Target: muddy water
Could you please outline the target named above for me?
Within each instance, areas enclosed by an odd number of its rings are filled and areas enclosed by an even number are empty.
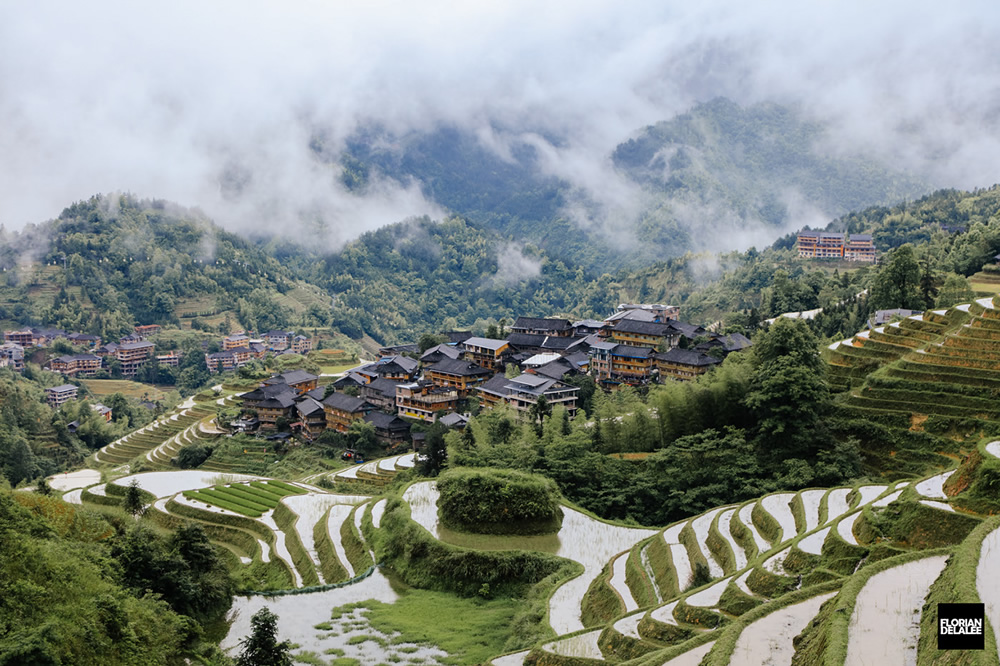
[[[792,641],[809,623],[819,610],[823,602],[835,595],[829,592],[774,612],[750,624],[741,632],[730,659],[730,666],[758,666],[765,663],[771,666],[783,666],[790,665],[794,652]]]
[[[604,659],[598,644],[598,638],[602,630],[597,630],[552,642],[544,645],[543,650],[566,657],[572,657],[594,659]]]
[[[385,634],[372,628],[365,617],[363,609],[353,609],[333,616],[331,610],[343,605],[366,600],[376,600],[392,604],[398,598],[387,579],[377,571],[373,575],[353,585],[317,593],[279,597],[237,597],[228,616],[232,623],[228,633],[221,643],[222,648],[234,656],[239,653],[238,643],[249,634],[251,616],[262,607],[267,607],[278,616],[278,640],[288,640],[297,645],[292,654],[314,653],[325,661],[334,659],[326,651],[342,651],[344,658],[358,660],[362,665],[371,666],[381,663],[422,664],[429,665],[440,664],[446,654],[437,648],[402,642],[397,643],[398,634]]]
[[[824,490],[808,490],[800,493],[800,497],[804,508],[805,520],[806,525],[804,531],[808,532],[819,526],[819,515],[820,505],[823,495],[827,492]]]
[[[985,537],[981,547],[979,563],[977,569],[977,588],[980,598],[985,605],[987,620],[991,625],[997,641],[998,652],[1000,649],[1000,582],[998,582],[998,572],[1000,572],[1000,529],[996,529]]]
[[[944,567],[947,556],[935,556],[907,563],[872,576],[858,595],[849,625],[847,656],[843,666],[887,666],[915,664],[922,605],[928,589]]]

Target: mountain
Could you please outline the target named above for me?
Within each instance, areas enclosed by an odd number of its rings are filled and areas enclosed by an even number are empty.
[[[504,158],[486,147],[473,133],[451,126],[440,126],[430,131],[396,135],[378,127],[353,134],[342,154],[331,152],[320,135],[311,146],[320,159],[340,163],[343,183],[361,194],[374,177],[419,183],[425,197],[477,224],[518,240],[534,242],[553,256],[599,273],[629,265],[643,265],[698,249],[733,249],[719,246],[716,231],[734,232],[761,231],[760,237],[771,239],[804,214],[827,219],[876,204],[889,204],[925,193],[931,187],[918,179],[860,155],[831,156],[826,129],[797,110],[770,103],[744,107],[722,98],[697,105],[687,113],[642,129],[616,147],[609,157],[625,187],[632,187],[638,213],[607,213],[588,191],[544,172],[536,146],[523,138],[525,132],[493,127],[495,134],[507,138],[511,153]],[[570,220],[569,208],[588,211],[595,223],[586,229]],[[558,148],[561,138],[546,134],[545,140]],[[616,220],[612,225],[601,216],[606,213]]]
[[[159,200],[142,200],[126,195],[101,195],[70,205],[55,219],[0,238],[0,263],[6,279],[0,287],[0,319],[7,325],[39,324],[95,334],[109,340],[130,332],[135,324],[179,324],[183,318],[190,326],[216,328],[230,320],[230,325],[265,330],[295,323],[323,324],[328,316],[329,299],[317,289],[296,281],[288,270],[254,243],[217,227],[202,213]]]

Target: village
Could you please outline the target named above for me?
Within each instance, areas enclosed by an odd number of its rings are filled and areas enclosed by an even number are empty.
[[[490,330],[496,337],[476,337],[467,332],[450,332],[422,340],[423,344],[404,344],[380,348],[378,359],[348,371],[326,386],[319,385],[319,376],[297,369],[270,377],[257,388],[241,395],[243,417],[231,425],[240,430],[274,432],[285,428],[311,440],[327,430],[346,433],[357,420],[373,425],[377,439],[389,446],[413,441],[418,448],[422,432],[411,435],[412,423],[439,423],[450,428],[464,428],[472,411],[506,404],[522,418],[538,418],[561,406],[571,419],[577,415],[579,394],[587,376],[607,391],[622,386],[642,387],[654,382],[687,381],[709,371],[730,353],[750,348],[750,340],[740,334],[722,335],[679,320],[679,307],[656,304],[622,304],[606,319],[571,322],[567,319],[520,317],[507,329]],[[225,345],[245,341],[242,335],[225,341]]]
[[[581,386],[590,381],[608,391],[621,386],[643,387],[652,383],[690,380],[709,371],[730,353],[750,348],[750,340],[737,332],[726,336],[680,320],[679,307],[659,304],[620,304],[614,313],[602,320],[518,317],[508,329],[504,320],[481,337],[457,331],[422,337],[420,343],[381,347],[377,358],[332,378],[297,369],[276,374],[240,397],[241,416],[229,424],[233,431],[312,441],[328,429],[345,434],[355,421],[369,422],[383,445],[397,445],[421,439],[422,433],[410,433],[414,423],[464,427],[473,412],[505,403],[523,418],[552,413],[555,406],[565,409],[570,419],[576,417]],[[63,339],[80,352],[50,357],[44,368],[73,380],[106,373],[112,362],[122,377],[135,377],[146,362],[177,367],[180,357],[177,350],[159,352],[151,337],[160,333],[159,325],[139,325],[131,335],[106,343],[97,336],[40,328],[6,331],[0,353],[0,364],[22,371],[26,349],[46,349]],[[205,364],[210,373],[232,372],[269,355],[306,355],[314,346],[306,335],[276,330],[257,336],[245,331],[222,337],[220,352],[205,351]],[[47,389],[46,398],[53,409],[78,398],[78,386],[69,383]]]

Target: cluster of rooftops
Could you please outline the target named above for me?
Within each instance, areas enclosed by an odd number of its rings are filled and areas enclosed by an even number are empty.
[[[741,334],[721,335],[678,320],[679,310],[673,306],[624,304],[604,321],[519,317],[503,338],[483,338],[459,331],[442,334],[448,340],[423,351],[415,344],[382,347],[379,360],[356,367],[325,387],[318,387],[318,377],[300,370],[273,377],[242,397],[247,417],[242,423],[267,429],[277,427],[281,419],[310,438],[329,428],[345,433],[356,419],[372,423],[383,442],[409,440],[409,425],[414,421],[437,422],[463,428],[470,400],[485,409],[502,403],[525,415],[531,413],[543,399],[550,406],[563,406],[572,418],[577,410],[577,376],[589,374],[606,389],[621,385],[643,385],[653,381],[688,380],[707,371],[729,353],[748,348],[751,342]]]

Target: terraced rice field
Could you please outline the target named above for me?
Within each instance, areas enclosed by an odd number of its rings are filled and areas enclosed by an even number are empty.
[[[763,664],[774,666],[790,666],[794,653],[793,639],[799,634],[818,612],[821,605],[836,594],[832,592],[818,595],[812,598],[778,610],[748,625],[740,634],[730,658],[730,666],[759,666]]]
[[[255,481],[247,483],[236,483],[224,485],[216,485],[210,488],[185,491],[184,497],[256,518],[268,511],[275,509],[282,498],[291,495],[304,495],[306,490],[274,480],[270,481]]]
[[[915,663],[921,610],[928,589],[944,568],[947,558],[942,555],[909,562],[872,576],[858,595],[849,624],[849,636],[845,666],[863,666],[869,664],[898,664]]]

